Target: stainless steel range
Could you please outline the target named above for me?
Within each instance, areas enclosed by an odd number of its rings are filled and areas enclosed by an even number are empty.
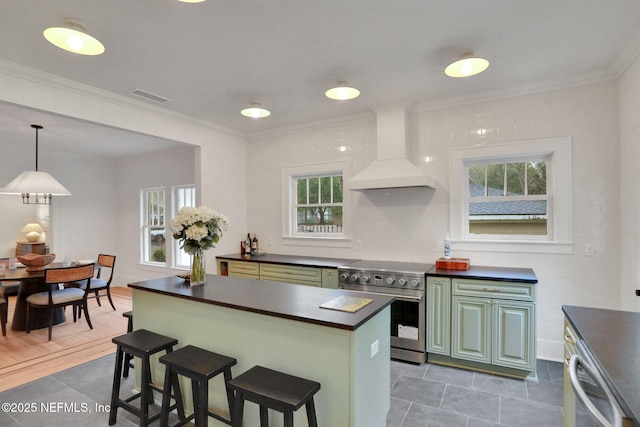
[[[426,272],[434,266],[430,264],[399,262],[367,261],[358,261],[338,267],[339,277],[339,287],[346,290],[385,294],[395,296],[396,300],[391,304],[391,358],[417,363],[422,363],[426,361],[426,326],[425,321],[426,309],[425,292]]]

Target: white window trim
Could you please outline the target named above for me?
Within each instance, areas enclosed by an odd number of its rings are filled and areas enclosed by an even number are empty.
[[[144,188],[140,190],[140,198],[141,208],[140,213],[142,222],[140,232],[140,264],[144,265],[162,267],[167,267],[169,266],[165,258],[165,262],[157,262],[151,261],[151,248],[147,245],[146,230],[154,226],[146,225],[146,219],[148,216],[147,207],[148,209],[147,198],[147,194],[154,191],[158,191],[162,190],[164,193],[164,215],[165,241],[166,241],[168,228],[167,224],[166,209],[166,198],[167,196],[165,187],[150,187],[148,188]],[[149,260],[145,260],[148,254]],[[166,257],[166,248],[165,250],[165,255]]]
[[[351,176],[351,167],[349,161],[339,161],[337,162],[329,162],[299,165],[287,166],[282,167],[282,176],[281,181],[282,189],[281,193],[282,197],[282,240],[284,245],[331,247],[352,247],[351,230],[351,191],[343,190],[343,230],[341,236],[307,236],[293,235],[292,229],[295,221],[292,217],[291,201],[293,188],[293,176],[329,173],[341,171],[345,183]]]
[[[184,265],[179,263],[180,246],[180,242],[173,238],[173,234],[171,228],[171,220],[167,225],[167,239],[171,239],[172,255],[171,253],[172,261],[172,268],[179,269],[189,269],[190,265],[186,264]],[[193,208],[195,207],[197,198],[197,190],[195,184],[188,184],[186,185],[176,185],[171,187],[171,205],[172,219],[176,216],[181,207],[178,207],[177,192],[183,189],[192,189],[195,195]]]
[[[470,251],[546,253],[571,253],[573,249],[572,230],[572,142],[570,137],[558,138],[485,146],[459,148],[450,150],[450,193],[449,206],[451,239],[457,250]],[[472,238],[465,233],[468,222],[468,216],[463,199],[468,192],[468,182],[464,175],[465,166],[478,160],[503,158],[509,160],[525,156],[549,156],[553,164],[547,176],[547,184],[551,189],[552,196],[548,208],[552,218],[549,222],[549,238],[545,240],[520,240],[496,237],[478,236]]]

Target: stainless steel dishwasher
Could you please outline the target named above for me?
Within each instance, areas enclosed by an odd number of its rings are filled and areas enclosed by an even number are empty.
[[[577,399],[593,420],[593,425],[599,427],[632,427],[633,423],[626,415],[600,373],[598,371],[582,340],[576,338],[575,345],[575,352],[570,356],[568,370],[571,386]]]

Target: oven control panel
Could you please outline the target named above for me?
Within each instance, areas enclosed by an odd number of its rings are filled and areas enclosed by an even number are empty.
[[[425,274],[417,274],[400,272],[352,270],[339,268],[339,285],[344,288],[348,288],[357,289],[358,285],[363,286],[370,286],[392,288],[400,288],[418,290],[425,290]]]

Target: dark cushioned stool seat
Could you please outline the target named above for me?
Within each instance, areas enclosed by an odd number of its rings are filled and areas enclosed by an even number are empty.
[[[247,400],[260,405],[260,413],[261,427],[268,427],[268,408],[284,413],[284,427],[293,427],[293,412],[298,409],[304,404],[306,408],[308,423],[310,427],[317,427],[317,423],[313,398],[314,394],[321,389],[320,383],[297,377],[260,366],[255,366],[228,382],[228,386],[236,392],[233,418],[233,427],[242,427],[244,401]]]
[[[162,390],[152,385],[150,362],[150,356],[162,351],[169,353],[173,351],[173,347],[179,343],[176,339],[158,334],[144,329],[140,329],[111,339],[117,346],[109,420],[109,425],[115,424],[118,408],[122,408],[139,417],[141,427],[145,427],[152,422],[160,417],[160,412],[149,418],[149,406],[153,401],[153,389]],[[141,392],[123,400],[119,397],[123,363],[124,353],[141,358]],[[174,407],[178,408],[181,419],[185,419],[181,395],[177,395]],[[140,408],[128,403],[140,397]]]
[[[162,419],[161,426],[167,426],[169,413],[169,397],[172,393],[168,387],[173,384],[179,384],[177,378],[178,374],[191,379],[193,396],[194,413],[176,425],[181,425],[195,418],[195,427],[208,426],[207,415],[225,423],[231,425],[231,420],[208,410],[208,383],[211,378],[223,373],[225,382],[225,387],[230,415],[233,408],[233,393],[226,385],[232,377],[230,368],[238,363],[236,359],[189,345],[184,347],[160,357],[159,361],[165,365],[165,386],[162,405]],[[176,395],[180,393],[180,389],[174,389],[172,394]]]

